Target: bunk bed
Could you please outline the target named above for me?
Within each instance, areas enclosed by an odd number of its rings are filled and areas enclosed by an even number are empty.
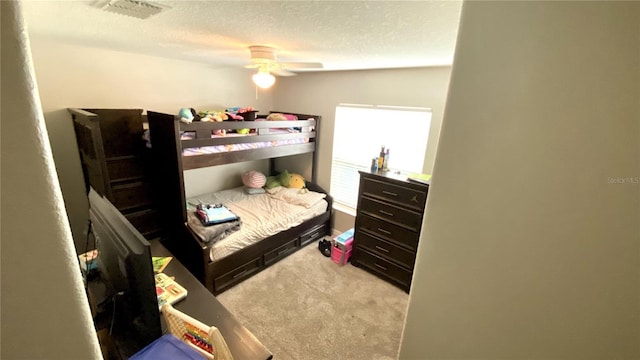
[[[297,119],[285,121],[236,121],[183,123],[177,115],[148,111],[149,134],[154,173],[154,191],[162,195],[158,199],[164,226],[169,235],[162,241],[213,294],[217,294],[248,278],[315,240],[331,233],[332,198],[316,182],[316,153],[320,116],[273,111],[271,113],[286,113]],[[202,239],[189,223],[189,201],[185,194],[184,170],[194,169],[247,161],[270,159],[270,175],[276,174],[275,158],[307,153],[312,157],[311,180],[307,179],[306,187],[310,192],[321,194],[327,205],[320,212],[294,226],[254,242],[223,256],[214,256],[214,246]],[[214,135],[221,130],[231,131],[250,128],[251,132],[243,136],[236,134],[224,136]]]

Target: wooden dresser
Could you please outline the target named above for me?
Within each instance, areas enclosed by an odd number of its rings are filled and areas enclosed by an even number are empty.
[[[87,191],[91,185],[100,195],[105,196],[147,239],[156,238],[161,231],[161,223],[154,199],[149,174],[151,167],[143,138],[143,117],[141,109],[68,109],[72,116],[75,134]]]
[[[394,174],[365,172],[361,171],[353,250],[351,261],[353,265],[360,267],[396,285],[409,292],[422,222],[424,209],[428,191],[428,185],[420,183],[409,181],[404,177]]]

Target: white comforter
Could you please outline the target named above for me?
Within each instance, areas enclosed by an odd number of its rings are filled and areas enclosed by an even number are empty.
[[[239,230],[230,234],[223,239],[217,241],[210,249],[210,257],[212,261],[220,259],[236,251],[272,235],[298,225],[307,220],[325,212],[328,205],[324,198],[325,194],[310,191],[302,192],[298,189],[292,189],[280,187],[271,190],[267,193],[250,195],[245,193],[243,187],[240,187],[219,192],[193,197],[187,200],[188,211],[195,211],[195,206],[201,203],[206,204],[222,203],[241,218],[242,224]]]

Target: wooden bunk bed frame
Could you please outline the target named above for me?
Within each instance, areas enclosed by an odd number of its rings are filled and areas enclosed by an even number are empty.
[[[162,241],[212,293],[216,295],[255,274],[317,239],[331,234],[331,216],[333,201],[326,191],[316,185],[316,158],[318,131],[321,116],[283,112],[297,116],[298,121],[253,121],[195,122],[188,124],[181,122],[179,116],[147,111],[149,125],[154,174],[154,190],[162,196],[158,199],[168,236]],[[214,262],[210,260],[208,245],[200,240],[188,227],[184,178],[184,170],[262,159],[270,159],[270,172],[275,173],[275,158],[306,153],[312,153],[312,181],[307,183],[308,190],[326,193],[327,211],[299,225],[259,241]],[[182,156],[183,148],[282,140],[301,137],[308,138],[308,142],[255,149],[189,156]],[[236,137],[210,137],[213,130],[255,128],[257,135]],[[268,128],[293,128],[302,128],[300,133],[270,134]],[[180,140],[181,131],[194,131],[197,137],[192,140]]]

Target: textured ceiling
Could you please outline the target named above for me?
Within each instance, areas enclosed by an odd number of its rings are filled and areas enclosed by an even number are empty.
[[[23,8],[26,22],[30,33],[74,44],[201,62],[222,66],[242,66],[249,63],[248,45],[267,45],[278,48],[278,61],[322,62],[326,70],[343,70],[446,65],[452,62],[462,1],[154,1],[153,3],[168,8],[159,14],[143,19],[107,12],[101,9],[109,0],[83,1],[37,1],[23,0]]]

